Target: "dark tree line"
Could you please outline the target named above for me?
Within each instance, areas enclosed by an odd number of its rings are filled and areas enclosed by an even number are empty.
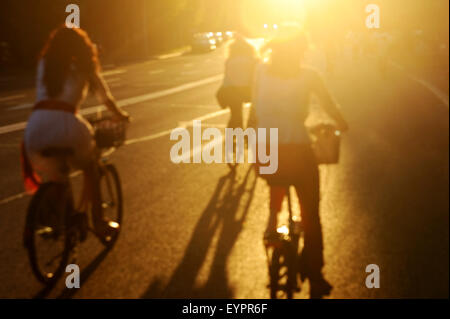
[[[7,44],[17,66],[30,67],[34,66],[37,54],[52,29],[64,23],[67,15],[65,8],[70,3],[78,4],[81,12],[81,27],[87,30],[95,42],[102,48],[103,60],[133,59],[188,44],[194,32],[226,30],[230,29],[246,32],[251,35],[249,24],[271,19],[269,11],[250,10],[247,4],[252,3],[262,7],[268,0],[1,0],[0,5],[0,43]],[[448,0],[303,0],[308,4],[309,14],[307,24],[311,31],[325,33],[364,28],[365,15],[364,8],[367,3],[379,3],[382,8],[382,21],[384,28],[410,30],[415,28],[428,29],[439,37],[448,37]],[[319,1],[323,4],[315,6]]]
[[[75,3],[80,7],[81,27],[88,31],[93,40],[98,44],[104,54],[104,58],[114,60],[123,58],[131,59],[189,44],[191,33],[200,31],[221,30],[233,24],[225,22],[233,16],[227,15],[227,8],[232,8],[233,3],[238,4],[238,0],[219,1],[215,0],[2,0],[0,4],[0,43],[7,43],[12,56],[17,65],[27,67],[34,66],[36,57],[51,30],[64,23],[68,14],[64,11],[68,4]]]

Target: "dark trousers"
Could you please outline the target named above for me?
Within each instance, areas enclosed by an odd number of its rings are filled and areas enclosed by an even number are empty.
[[[301,212],[301,217],[304,229],[304,242],[303,261],[309,276],[315,278],[321,275],[321,270],[324,264],[323,255],[323,239],[319,212],[320,192],[320,185],[319,172],[314,153],[310,146],[306,144],[298,145],[291,144],[289,145],[279,145],[279,167],[277,172],[272,175],[262,175],[267,181],[270,187],[270,209],[279,212],[288,186],[293,185],[297,193],[299,199]]]
[[[229,106],[230,110],[230,119],[227,126],[229,128],[243,128],[243,102],[236,102]]]

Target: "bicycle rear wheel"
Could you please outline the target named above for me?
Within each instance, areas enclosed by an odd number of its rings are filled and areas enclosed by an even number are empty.
[[[122,226],[123,218],[123,205],[122,192],[120,180],[117,170],[113,164],[107,164],[103,166],[100,182],[101,199],[102,203],[103,214],[105,218]],[[108,242],[107,246],[112,246],[117,239],[121,228],[120,226],[119,230],[113,238]]]
[[[66,184],[50,183],[42,185],[32,199],[28,208],[24,236],[24,244],[27,250],[32,270],[37,279],[44,284],[49,285],[57,281],[64,271],[69,259],[71,247],[72,237],[68,229],[68,217],[73,210],[73,203],[70,188]]]

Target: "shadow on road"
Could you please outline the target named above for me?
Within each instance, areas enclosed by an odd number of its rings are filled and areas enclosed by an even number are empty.
[[[254,169],[249,168],[242,181],[238,181],[237,174],[233,171],[219,180],[212,198],[198,221],[183,258],[165,287],[162,279],[158,278],[153,281],[141,298],[233,298],[232,288],[228,285],[226,265],[229,255],[241,231],[251,203],[257,179]],[[208,251],[215,235],[220,230],[214,257],[208,279],[202,287],[195,287],[195,281],[206,259]]]
[[[87,281],[88,279],[101,263],[112,249],[112,248],[106,248],[99,254],[96,257],[87,267],[83,268],[80,274],[80,279],[81,277],[83,281]],[[55,299],[70,299],[76,294],[79,289],[69,289],[65,288]],[[42,299],[47,297],[51,292],[55,286],[55,283],[53,285],[45,287],[34,296],[33,299]]]

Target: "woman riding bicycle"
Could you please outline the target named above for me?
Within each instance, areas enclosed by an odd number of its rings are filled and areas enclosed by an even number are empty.
[[[282,203],[287,187],[294,185],[299,198],[305,237],[301,266],[310,282],[311,292],[311,297],[316,298],[329,294],[332,288],[330,284],[324,279],[321,270],[323,266],[323,243],[319,212],[319,170],[307,131],[304,124],[309,112],[310,97],[314,93],[319,99],[323,108],[336,122],[339,130],[346,131],[347,125],[336,104],[326,88],[321,78],[316,71],[301,66],[303,55],[307,47],[307,37],[297,27],[291,26],[280,29],[280,34],[265,47],[271,50],[268,62],[259,66],[255,78],[255,88],[253,101],[254,109],[254,115],[258,128],[278,128],[278,138],[279,160],[278,171],[272,175],[262,175],[267,181],[270,187],[270,215],[265,236],[265,241],[278,240],[277,230],[278,214],[281,210]]]
[[[253,79],[254,71],[258,61],[257,52],[253,46],[241,35],[236,35],[235,39],[229,46],[228,57],[225,64],[225,69],[224,80],[217,96],[221,107],[230,107],[230,119],[227,127],[232,128],[241,128],[244,126],[243,119],[243,104],[251,101],[251,88]]]
[[[129,115],[117,106],[107,86],[100,73],[100,66],[96,48],[84,30],[61,27],[52,32],[41,54],[37,71],[37,92],[36,103],[27,124],[24,135],[23,153],[24,159],[24,172],[26,185],[36,188],[39,184],[35,176],[57,182],[63,180],[68,176],[63,176],[58,167],[57,163],[54,159],[43,156],[42,151],[48,149],[66,149],[71,151],[69,162],[71,166],[83,170],[84,176],[85,194],[92,204],[92,212],[95,231],[101,238],[105,238],[117,231],[117,225],[103,218],[100,195],[99,174],[97,165],[98,155],[91,125],[79,114],[80,107],[86,98],[89,88],[95,92],[100,102],[104,103],[113,114],[115,120],[128,120]]]

